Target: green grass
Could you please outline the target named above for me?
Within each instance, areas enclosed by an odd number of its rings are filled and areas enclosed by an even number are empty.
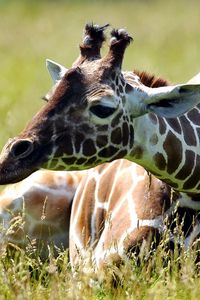
[[[108,22],[115,27],[126,27],[134,37],[134,43],[127,51],[124,62],[124,69],[142,69],[157,74],[174,82],[180,82],[185,81],[200,71],[200,31],[199,27],[200,17],[200,2],[196,0],[156,1],[33,1],[0,1],[0,64],[1,68],[0,85],[0,114],[1,118],[0,137],[0,147],[2,147],[8,138],[15,135],[23,128],[25,124],[42,105],[40,97],[44,95],[52,85],[45,68],[45,57],[51,58],[69,67],[78,55],[78,45],[80,41],[84,24],[88,21],[92,21],[103,24]],[[2,250],[0,261],[0,299],[200,299],[200,281],[198,272],[192,258],[193,254],[171,257],[164,266],[161,261],[167,254],[158,249],[148,261],[138,267],[133,261],[128,261],[119,270],[112,266],[106,273],[106,280],[100,284],[88,285],[94,273],[82,274],[80,270],[73,276],[68,263],[67,254],[63,253],[56,259],[50,256],[50,262],[43,263],[37,258],[32,257],[22,251],[17,252],[14,257],[9,256]],[[114,289],[111,279],[113,272],[118,278],[118,285]],[[107,51],[108,47],[104,46],[103,53]]]
[[[179,253],[177,249],[172,253],[166,250],[163,241],[159,246],[156,251],[146,252],[140,264],[134,257],[123,262],[125,263],[119,267],[112,265],[108,266],[106,270],[98,271],[96,276],[91,262],[82,261],[79,268],[76,272],[72,273],[68,260],[68,252],[61,252],[56,259],[51,254],[48,261],[43,262],[37,257],[37,252],[29,254],[19,250],[15,252],[11,252],[1,251],[0,266],[0,299],[81,299],[85,300],[92,299],[128,299],[181,299],[179,300],[199,299],[199,288],[200,282],[198,265],[195,263],[194,252],[185,253],[183,252]],[[88,271],[83,273],[83,269]]]

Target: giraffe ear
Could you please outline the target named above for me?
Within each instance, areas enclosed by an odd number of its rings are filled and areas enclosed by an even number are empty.
[[[54,84],[55,84],[62,79],[62,78],[67,71],[69,69],[67,69],[63,66],[49,59],[46,59],[46,66],[49,72]]]
[[[146,112],[153,112],[158,115],[163,117],[170,118],[174,118],[179,116],[185,113],[191,109],[200,102],[200,84],[182,84],[174,86],[168,86],[157,88],[146,88],[147,95],[144,99],[143,103],[146,109]]]
[[[197,74],[197,75],[190,79],[187,83],[192,84],[200,84],[200,73]]]

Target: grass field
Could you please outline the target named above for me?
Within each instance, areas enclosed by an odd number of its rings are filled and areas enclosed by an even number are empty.
[[[0,147],[2,147],[8,138],[18,133],[32,116],[43,104],[41,98],[50,88],[51,82],[45,69],[45,58],[51,58],[69,67],[78,55],[78,45],[81,39],[83,26],[86,22],[91,21],[102,24],[109,22],[114,27],[125,27],[134,36],[134,42],[127,51],[124,62],[124,69],[136,69],[145,70],[159,75],[176,83],[186,81],[200,71],[200,4],[199,0],[136,1],[10,1],[0,0],[0,60],[1,64],[0,81],[0,114],[1,118],[0,137]],[[104,283],[91,287],[89,283],[92,273],[84,275],[80,272],[72,276],[67,261],[67,253],[61,253],[58,259],[51,258],[49,263],[41,263],[39,259],[33,258],[20,251],[12,258],[2,251],[0,259],[0,299],[166,299],[200,299],[200,281],[197,267],[193,262],[193,253],[184,254],[180,257],[176,255],[163,265],[162,259],[166,254],[162,249],[158,249],[149,261],[137,267],[134,261],[128,262],[118,270],[113,267],[107,271],[107,278]],[[117,274],[119,284],[115,289],[110,281],[112,272]],[[103,53],[107,51],[108,47],[104,46]]]

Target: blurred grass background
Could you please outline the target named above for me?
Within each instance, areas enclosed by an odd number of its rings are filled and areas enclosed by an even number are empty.
[[[69,67],[79,54],[78,45],[81,40],[83,28],[86,22],[91,21],[101,24],[109,22],[113,27],[125,27],[134,36],[134,42],[126,52],[123,69],[134,69],[145,70],[159,75],[176,83],[186,81],[200,71],[200,1],[191,0],[161,1],[156,0],[120,1],[34,1],[0,0],[0,115],[1,119],[0,128],[0,149],[8,138],[15,135],[24,127],[26,123],[43,104],[41,98],[51,87],[51,82],[45,67],[45,59],[48,57]],[[63,268],[62,272],[54,272],[51,277],[46,276],[46,269],[49,264],[43,266],[39,264],[39,281],[34,279],[34,273],[38,273],[37,265],[33,266],[32,277],[30,277],[30,265],[35,263],[28,257],[15,260],[11,259],[7,260],[1,256],[0,261],[0,299],[160,299],[199,299],[199,277],[195,267],[188,262],[180,270],[179,255],[174,267],[170,265],[165,268],[159,263],[165,255],[157,253],[155,257],[157,270],[150,274],[151,262],[137,269],[124,267],[125,288],[121,287],[121,290],[112,290],[108,284],[105,294],[103,289],[92,290],[88,284],[88,277],[81,277],[77,279],[67,270],[65,259],[61,260]],[[51,281],[46,290],[45,284],[47,280]],[[106,44],[103,51],[104,54],[107,50]]]
[[[9,137],[17,134],[42,104],[40,97],[44,95],[51,86],[51,81],[45,69],[45,58],[51,58],[69,67],[78,55],[78,45],[81,39],[83,28],[86,22],[91,21],[101,24],[109,22],[114,27],[125,27],[134,36],[134,42],[126,52],[123,69],[136,69],[145,70],[157,74],[174,82],[180,82],[188,79],[200,71],[200,2],[194,0],[158,1],[154,0],[122,1],[42,1],[4,1],[0,0],[0,64],[1,68],[0,77],[0,114],[1,118],[0,137],[0,148]],[[108,48],[104,46],[103,54]]]

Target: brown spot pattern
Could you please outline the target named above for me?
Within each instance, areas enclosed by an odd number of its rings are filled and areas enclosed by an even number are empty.
[[[165,134],[166,130],[166,124],[164,119],[160,117],[158,117],[159,127],[159,131],[161,135]]]
[[[50,167],[51,169],[55,169],[56,165],[57,167],[58,161],[55,157],[55,159],[52,159],[50,165]]]
[[[123,137],[123,146],[126,146],[128,144],[129,138],[129,128],[127,123],[123,123],[122,129]]]
[[[198,137],[199,141],[200,139],[200,127],[197,127],[196,130]]]
[[[193,123],[196,125],[199,125],[200,127],[200,114],[198,109],[194,108],[188,112],[187,115],[187,116],[192,122]]]
[[[97,131],[107,131],[108,129],[108,125],[101,125],[100,126],[99,125],[97,129],[99,130]]]
[[[166,161],[163,155],[164,154],[158,153],[156,153],[153,157],[153,159],[157,168],[160,170],[164,170],[166,166]]]
[[[96,149],[94,143],[92,139],[88,139],[86,140],[85,140],[82,147],[83,147],[82,149],[83,155],[87,156],[91,156],[95,154],[96,153]]]
[[[103,147],[107,145],[108,141],[108,137],[105,135],[98,135],[96,141],[97,146],[99,147]]]
[[[81,133],[77,133],[75,137],[75,144],[74,142],[76,152],[78,153],[80,150],[81,144],[84,139],[84,135]]]
[[[87,184],[87,189],[85,193],[85,198],[88,200],[83,202],[82,213],[80,218],[78,218],[78,227],[81,228],[80,233],[80,237],[82,241],[82,238],[85,242],[84,243],[86,246],[91,236],[91,226],[92,214],[94,205],[94,201],[93,200],[94,195],[93,193],[96,187],[96,183],[95,179],[90,179],[88,183]],[[86,182],[87,178],[85,179],[83,183],[81,187],[82,187],[82,190],[79,190],[79,195],[80,195],[84,192],[85,188],[84,189]]]
[[[185,163],[181,170],[177,173],[175,177],[178,179],[183,180],[188,177],[191,172],[193,168],[195,159],[195,155],[194,152],[190,151],[191,150],[186,150],[185,155]]]
[[[95,156],[93,157],[92,157],[89,159],[88,160],[85,164],[85,165],[90,166],[92,166],[94,162],[97,162],[97,157]]]
[[[153,113],[149,113],[149,118],[152,123],[156,125],[158,121],[157,116]]]
[[[121,85],[120,84],[119,89],[120,93],[123,93],[123,89]]]
[[[60,135],[62,136],[58,136],[55,142],[55,145],[64,145],[63,150],[62,148],[57,151],[55,155],[56,156],[60,156],[63,152],[67,154],[68,155],[72,155],[73,153],[73,147],[71,137],[70,135]]]
[[[111,86],[112,89],[115,90],[115,86],[116,87],[114,83],[112,83]]]
[[[72,157],[68,158],[62,158],[62,161],[67,165],[73,165],[74,163],[77,159],[76,157]]]
[[[197,154],[195,168],[192,174],[189,178],[183,185],[183,189],[191,189],[195,187],[198,183],[200,179],[199,175],[200,173],[200,156],[198,155]]]
[[[181,124],[184,137],[184,139],[187,145],[194,146],[198,145],[197,144],[196,138],[195,135],[194,130],[191,125],[190,123],[185,116],[182,116],[178,119],[180,119]]]
[[[160,181],[155,177],[151,175],[146,175],[144,181],[140,184],[138,184],[133,192],[133,198],[134,199],[136,212],[139,219],[153,219],[162,214],[165,210],[169,208],[170,202],[171,190],[168,186],[168,185]],[[136,194],[138,196],[134,197]]]
[[[171,174],[177,169],[180,164],[182,160],[182,144],[180,140],[170,131],[169,131],[166,138],[164,144],[163,142],[163,147],[167,155],[167,171],[170,175]]]
[[[106,171],[105,176],[101,176],[98,184],[99,188],[97,192],[97,198],[98,198],[100,202],[107,202],[108,199],[112,188],[113,186],[113,182],[115,178],[116,174],[117,166],[118,168],[118,164],[119,163],[115,162],[111,164],[110,163],[109,168],[107,164],[102,165],[100,171],[102,172],[104,171],[105,173],[105,168],[107,168]],[[109,181],[108,179],[109,177]],[[98,168],[99,170],[99,167]]]
[[[117,73],[113,72],[111,74],[111,78],[114,82],[115,78],[116,74]]]
[[[96,220],[95,224],[96,230],[96,239],[99,240],[102,232],[104,229],[105,225],[105,221],[106,213],[105,209],[99,208],[98,207],[96,214]]]
[[[79,158],[78,160],[77,158],[76,165],[80,165],[84,164],[87,160],[88,159],[83,158]]]
[[[117,87],[119,83],[119,81],[118,76],[117,75],[115,83],[116,85]]]
[[[131,154],[135,159],[141,159],[143,155],[143,151],[142,147],[138,146],[137,146],[135,148],[134,146],[133,152],[132,150]]]
[[[111,136],[111,142],[115,144],[121,144],[122,140],[122,136],[121,129],[122,128],[118,127],[112,131]]]
[[[127,154],[127,150],[122,150],[118,152],[117,155],[116,154],[113,158],[113,160],[124,158]]]
[[[149,142],[150,142],[151,145],[156,145],[158,142],[158,137],[156,133],[154,133],[150,138]]]
[[[92,132],[92,129],[88,124],[84,123],[82,125],[81,123],[81,128],[82,132],[92,133],[90,132]]]
[[[178,184],[174,182],[168,178],[162,178],[162,181],[166,183],[172,187],[174,188],[178,188]]]
[[[173,130],[180,134],[181,134],[181,127],[179,122],[178,119],[174,118],[173,119],[169,118],[166,118],[166,120],[170,127],[174,129]]]
[[[124,241],[124,243],[123,245],[126,252],[134,251],[137,254],[139,254],[140,250],[140,246],[144,240],[148,241],[150,243],[153,238],[154,242],[159,240],[159,235],[160,235],[158,230],[152,227],[148,226],[141,226],[141,227],[132,231],[127,237]]]
[[[129,129],[130,131],[130,148],[132,148],[134,143],[134,130],[132,125],[131,124]]]
[[[98,155],[99,157],[103,157],[108,158],[113,156],[118,150],[119,149],[112,146],[108,146],[110,147],[107,147],[103,149],[100,151],[99,151]]]
[[[134,89],[133,88],[130,84],[126,84],[125,89],[125,93],[129,93],[130,92]]]
[[[122,110],[120,113],[115,116],[111,123],[111,124],[112,127],[116,127],[119,123],[120,122],[120,118],[121,118],[123,114]]]

